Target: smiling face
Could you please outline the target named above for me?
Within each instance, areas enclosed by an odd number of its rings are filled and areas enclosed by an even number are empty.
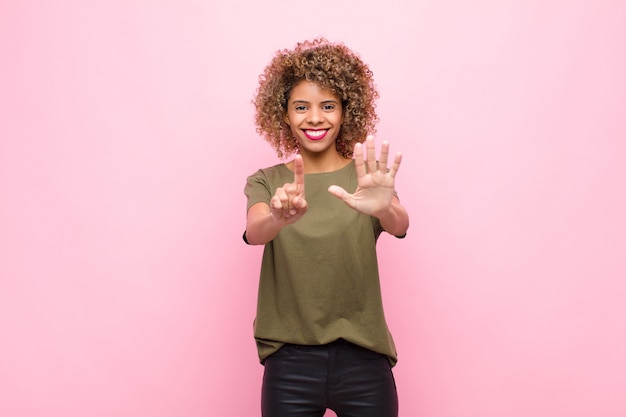
[[[299,151],[303,156],[320,157],[327,154],[337,154],[335,142],[340,130],[343,119],[343,111],[341,101],[332,91],[322,88],[314,82],[303,80],[294,86],[290,93],[285,119],[299,145]]]

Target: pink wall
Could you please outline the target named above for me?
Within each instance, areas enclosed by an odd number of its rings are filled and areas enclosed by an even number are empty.
[[[379,136],[406,155],[398,177],[398,190],[413,219],[406,240],[380,239],[385,305],[401,356],[396,371],[403,417],[617,417],[626,415],[626,260],[626,190],[626,56],[625,1],[411,1],[310,3],[278,2],[129,1],[2,2],[0,12],[0,415],[10,417],[257,416],[262,368],[257,362],[251,332],[261,248],[243,246],[245,176],[257,168],[276,162],[272,150],[255,134],[250,103],[259,74],[275,50],[317,35],[346,42],[371,65],[381,92]]]

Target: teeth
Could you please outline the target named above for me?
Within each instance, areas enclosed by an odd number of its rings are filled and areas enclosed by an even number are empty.
[[[308,136],[315,137],[320,137],[324,135],[326,131],[324,130],[316,130],[318,131],[307,130],[306,133]]]

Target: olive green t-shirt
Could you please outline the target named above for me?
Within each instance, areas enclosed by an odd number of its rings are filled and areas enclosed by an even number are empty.
[[[326,191],[330,185],[339,185],[351,193],[357,188],[357,176],[354,161],[336,171],[323,173],[305,174],[305,196],[308,206],[307,212],[298,222],[284,227],[273,240],[264,246],[258,293],[257,313],[254,323],[254,334],[261,363],[285,343],[312,345],[327,344],[340,338],[387,356],[393,366],[397,361],[396,349],[384,317],[376,252],[376,240],[383,230],[377,218],[359,213]],[[248,177],[244,192],[248,199],[247,208],[259,202],[269,203],[277,188],[294,181],[294,173],[283,164],[260,170]]]

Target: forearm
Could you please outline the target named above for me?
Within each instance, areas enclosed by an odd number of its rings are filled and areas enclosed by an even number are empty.
[[[404,207],[400,203],[398,199],[394,197],[391,204],[387,210],[376,216],[380,220],[382,228],[387,232],[395,236],[402,237],[406,234],[409,226],[409,220],[408,213]]]
[[[262,245],[267,243],[274,239],[285,224],[284,221],[275,219],[269,210],[258,210],[253,208],[248,212],[246,228],[246,239],[249,244],[254,245]]]

